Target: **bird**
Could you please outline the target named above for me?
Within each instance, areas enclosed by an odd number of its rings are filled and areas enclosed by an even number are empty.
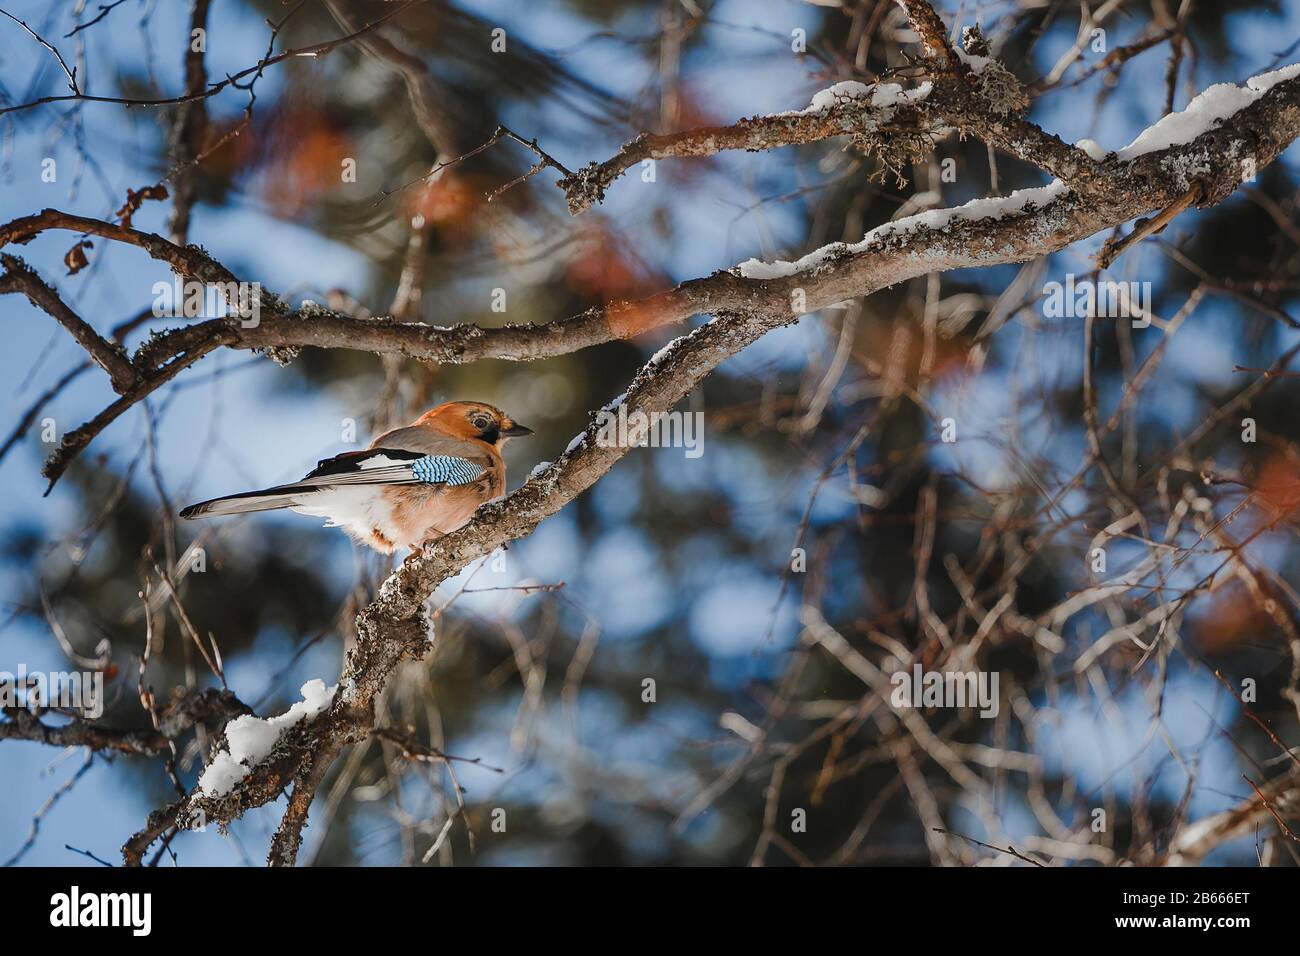
[[[340,527],[357,541],[387,555],[404,546],[417,554],[424,546],[465,525],[478,506],[505,493],[505,467],[500,450],[509,439],[534,433],[492,405],[471,401],[454,401],[438,404],[410,424],[381,433],[366,450],[346,452],[323,460],[299,482],[215,498],[185,507],[179,514],[185,520],[281,509],[327,519],[326,527]]]

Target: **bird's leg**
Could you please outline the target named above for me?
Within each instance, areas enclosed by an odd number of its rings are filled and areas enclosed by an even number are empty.
[[[409,557],[422,557],[426,547],[434,545],[444,534],[435,529],[431,529],[417,542],[410,544],[411,553]]]

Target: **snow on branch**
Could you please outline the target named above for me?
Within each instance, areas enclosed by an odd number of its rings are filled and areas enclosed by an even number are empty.
[[[229,722],[225,729],[225,749],[217,752],[205,768],[198,781],[197,795],[219,798],[226,795],[247,776],[249,770],[266,759],[272,752],[283,736],[304,720],[314,718],[326,709],[333,699],[337,686],[327,688],[319,678],[303,684],[300,692],[303,700],[295,704],[284,714],[265,719],[250,715],[243,715]]]
[[[1247,80],[1245,87],[1227,83],[1216,84],[1203,91],[1191,101],[1184,110],[1169,114],[1141,132],[1132,142],[1117,152],[1119,160],[1128,160],[1154,152],[1189,143],[1229,119],[1236,113],[1258,100],[1277,85],[1300,75],[1300,64],[1294,64],[1283,68],[1255,76]]]
[[[897,83],[883,83],[867,84],[857,81],[844,81],[815,93],[809,106],[802,110],[771,114],[777,117],[790,116],[825,115],[836,107],[853,106],[878,110],[891,109],[906,105],[916,105],[928,96],[933,86],[928,82],[922,83],[916,89],[907,90]]]
[[[1244,87],[1220,83],[1199,94],[1184,111],[1163,117],[1114,155],[1086,139],[1070,149],[1083,154],[1105,174],[1073,183],[1080,195],[1101,202],[1138,204],[1146,207],[1124,218],[1129,219],[1156,210],[1182,211],[1194,200],[1210,195],[1210,182],[1217,203],[1269,161],[1296,136],[1300,123],[1296,102],[1300,97],[1300,63],[1250,78]],[[1058,177],[1046,186],[1018,190],[1006,197],[976,199],[959,207],[926,211],[876,226],[857,243],[831,243],[793,261],[748,259],[735,268],[745,278],[768,279],[796,276],[903,237],[921,233],[946,233],[955,225],[997,220],[1046,207],[1069,192],[1071,187]],[[1288,125],[1262,144],[1257,132],[1268,128],[1269,116],[1275,114]],[[1271,91],[1280,87],[1274,109],[1257,108]],[[1171,184],[1176,191],[1157,199],[1163,184]],[[1152,163],[1159,169],[1160,177],[1153,177]]]
[[[1007,197],[975,199],[959,207],[925,211],[885,223],[870,230],[859,243],[832,243],[818,249],[793,262],[782,261],[766,262],[756,259],[745,260],[736,267],[740,274],[748,278],[765,279],[790,276],[812,270],[835,258],[862,252],[895,238],[908,236],[919,231],[943,232],[956,222],[975,222],[991,219],[1001,219],[1044,207],[1067,192],[1064,182],[1055,180],[1047,186],[1017,190]]]

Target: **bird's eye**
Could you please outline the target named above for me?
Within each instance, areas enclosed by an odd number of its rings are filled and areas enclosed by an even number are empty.
[[[485,416],[479,415],[471,419],[473,426],[481,430],[486,429],[490,424],[490,420]]]

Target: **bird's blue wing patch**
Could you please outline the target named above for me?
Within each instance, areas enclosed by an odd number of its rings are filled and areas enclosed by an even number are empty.
[[[470,484],[482,477],[485,472],[481,467],[465,459],[453,456],[433,455],[419,458],[411,463],[412,471],[416,479],[423,483],[440,484],[455,486]]]
[[[401,449],[378,448],[348,453],[320,462],[315,470],[307,475],[298,485],[315,487],[351,485],[397,485],[419,483],[459,486],[474,483],[487,473],[483,467],[470,460],[453,455],[426,455]]]

